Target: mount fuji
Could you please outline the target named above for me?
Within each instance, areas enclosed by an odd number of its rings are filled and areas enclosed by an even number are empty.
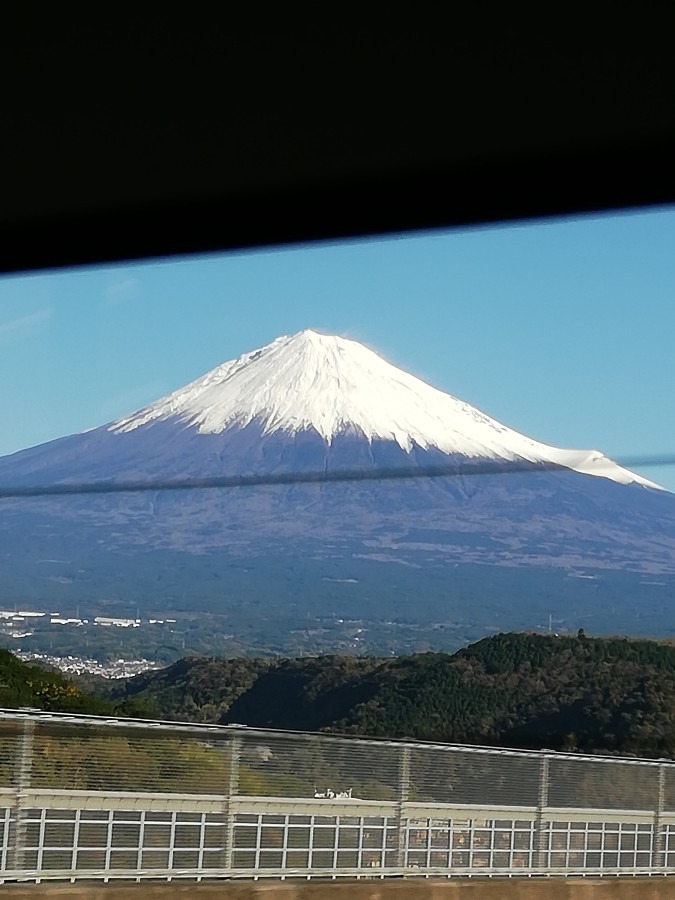
[[[340,612],[377,608],[378,613],[456,619],[473,614],[478,596],[488,618],[496,581],[510,586],[501,592],[514,600],[528,592],[528,621],[554,606],[610,619],[640,616],[645,609],[666,628],[675,627],[669,599],[675,578],[675,496],[596,451],[554,448],[517,432],[458,399],[398,369],[356,341],[306,330],[224,363],[192,383],[127,416],[84,433],[68,436],[0,459],[0,488],[5,494],[61,485],[73,494],[8,498],[0,501],[0,532],[4,545],[5,590],[21,598],[57,602],[74,595],[129,598],[152,609],[186,606],[214,611],[249,602],[283,611],[284,604]],[[229,488],[167,491],[163,487],[207,479],[233,479]],[[78,487],[111,487],[110,493],[77,494]],[[143,492],[124,491],[124,487],[146,485]]]

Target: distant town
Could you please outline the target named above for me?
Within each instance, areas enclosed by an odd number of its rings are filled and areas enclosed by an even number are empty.
[[[49,612],[25,609],[6,610],[0,610],[0,635],[19,641],[34,636],[37,632],[57,626],[68,627],[96,626],[102,628],[134,629],[143,626],[175,624],[176,620],[151,618],[146,619],[104,616],[94,616],[90,618],[81,618],[77,616],[63,616],[58,611]],[[160,664],[142,657],[129,659],[122,658],[101,660],[87,656],[23,650],[15,650],[15,655],[26,662],[34,662],[52,667],[71,674],[91,674],[110,679],[128,678],[145,671],[161,668]]]
[[[73,675],[92,674],[108,679],[120,679],[132,677],[146,671],[158,669],[162,667],[154,662],[144,659],[131,660],[119,659],[112,662],[102,663],[95,659],[72,656],[57,656],[44,653],[21,651],[15,651],[15,655],[23,661],[29,663],[33,662],[52,667]]]

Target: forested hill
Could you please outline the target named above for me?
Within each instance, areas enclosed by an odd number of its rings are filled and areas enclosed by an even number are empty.
[[[17,708],[26,707],[46,710],[86,714],[110,714],[117,708],[131,711],[134,705],[123,702],[115,706],[106,700],[91,696],[58,672],[24,663],[8,650],[0,649],[0,708]]]
[[[160,672],[147,673],[113,688],[116,701],[132,699],[146,713],[164,717],[302,730],[333,730],[345,733],[510,746],[623,753],[675,757],[675,646],[642,640],[556,636],[512,633],[487,638],[452,655],[428,653],[390,659],[360,658],[332,656],[290,660],[183,660]]]

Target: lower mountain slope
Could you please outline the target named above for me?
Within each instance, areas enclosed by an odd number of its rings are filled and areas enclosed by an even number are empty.
[[[324,618],[367,619],[373,622],[452,623],[469,637],[489,631],[539,628],[552,616],[562,630],[575,631],[581,626],[598,634],[610,624],[625,633],[667,635],[675,630],[675,608],[671,600],[675,577],[675,498],[669,494],[568,471],[532,470],[526,472],[354,483],[298,484],[215,490],[24,498],[3,501],[0,516],[6,592],[25,608],[75,610],[78,602],[89,617],[103,614],[126,616],[137,607],[144,617],[161,618],[202,612],[220,616],[219,633],[238,633],[240,612],[254,605],[260,620],[274,620],[285,642],[277,648],[287,655],[294,651],[287,634],[302,620]]]

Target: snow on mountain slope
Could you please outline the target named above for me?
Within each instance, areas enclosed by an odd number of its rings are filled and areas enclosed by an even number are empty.
[[[314,429],[328,444],[338,435],[346,434],[396,442],[407,453],[415,447],[474,458],[517,460],[558,465],[586,474],[605,477],[623,484],[635,483],[655,489],[659,486],[615,464],[599,451],[557,449],[529,438],[509,428],[462,401],[431,386],[386,362],[373,351],[352,340],[305,330],[294,335],[280,337],[264,347],[224,363],[197,380],[146,407],[107,426],[110,433],[125,434],[156,422],[177,420],[203,434],[218,434],[234,427],[244,428],[255,421],[264,435],[278,432],[295,433]]]

